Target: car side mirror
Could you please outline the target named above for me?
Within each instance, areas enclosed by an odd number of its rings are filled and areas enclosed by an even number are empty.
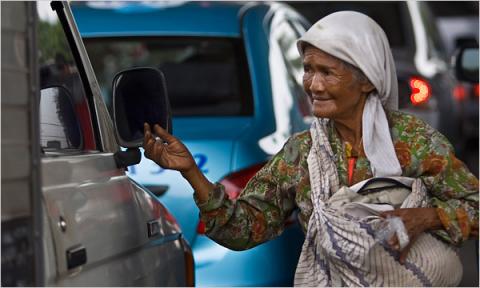
[[[142,146],[144,135],[144,123],[148,122],[152,128],[154,124],[158,124],[170,133],[172,133],[171,111],[167,92],[165,79],[163,74],[159,69],[144,67],[128,69],[120,72],[115,76],[112,84],[114,121],[116,135],[118,142],[122,147],[131,148],[137,148]]]
[[[454,65],[456,78],[459,80],[468,82],[473,83],[478,83],[479,79],[479,51],[478,47],[463,47],[459,49],[454,57]]]
[[[148,122],[152,128],[154,124],[158,124],[170,133],[172,133],[171,111],[167,92],[165,79],[161,71],[154,68],[143,67],[128,69],[120,72],[116,74],[112,83],[113,99],[113,109],[115,133],[118,143],[123,147],[128,149],[125,151],[117,151],[114,156],[118,168],[125,168],[132,165],[138,164],[141,160],[141,154],[139,148],[143,145],[144,131],[144,123]]]

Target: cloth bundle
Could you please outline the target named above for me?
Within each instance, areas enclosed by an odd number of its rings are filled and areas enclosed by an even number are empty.
[[[378,231],[383,227],[385,220],[376,215],[375,200],[385,196],[380,193],[378,198],[355,195],[362,183],[345,190],[338,187],[338,178],[330,145],[325,145],[328,141],[325,131],[326,119],[317,119],[312,126],[311,131],[313,145],[308,158],[314,210],[311,217],[297,268],[294,282],[296,286],[457,286],[463,274],[461,263],[456,250],[428,233],[421,234],[414,242],[403,265],[398,261],[399,253],[391,248],[385,241],[376,237]],[[429,203],[425,187],[420,179],[414,179],[403,177],[393,177],[409,187],[407,194],[404,189],[400,189],[385,199],[389,199],[392,210],[400,202],[400,208],[428,207]],[[377,213],[385,210],[378,208]]]

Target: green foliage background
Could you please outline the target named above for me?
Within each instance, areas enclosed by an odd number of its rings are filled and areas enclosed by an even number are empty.
[[[65,58],[66,61],[70,63],[73,62],[73,57],[70,52],[68,48],[68,44],[64,33],[62,28],[59,22],[51,23],[44,21],[39,21],[38,32],[38,41],[40,48],[40,63],[44,63],[52,61],[55,59],[55,55],[58,53],[62,54]]]

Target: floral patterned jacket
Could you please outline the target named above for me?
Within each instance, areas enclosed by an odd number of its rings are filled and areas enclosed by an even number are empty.
[[[237,199],[229,199],[222,184],[216,183],[206,202],[200,204],[194,193],[194,198],[200,209],[201,220],[205,223],[207,235],[220,244],[234,250],[243,250],[253,247],[277,236],[283,232],[285,220],[295,209],[299,209],[299,222],[305,232],[312,212],[311,192],[307,161],[312,139],[308,130],[294,135],[288,140],[280,152],[275,155],[248,183]],[[451,244],[458,244],[470,237],[478,237],[479,201],[478,180],[454,154],[452,146],[444,136],[422,121],[411,115],[396,111],[386,111],[395,150],[403,171],[402,176],[421,178],[429,191],[433,205],[436,209],[445,229],[433,232]],[[336,160],[340,185],[347,185],[347,164],[345,152],[345,145],[339,137],[330,120],[328,135]],[[369,160],[361,155],[356,162],[353,174],[353,184],[372,177]]]

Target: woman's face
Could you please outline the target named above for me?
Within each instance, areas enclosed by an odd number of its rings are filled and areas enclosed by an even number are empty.
[[[312,46],[307,46],[304,52],[304,56],[303,60],[304,70],[303,84],[305,92],[309,95],[313,105],[313,113],[316,117],[336,119],[347,119],[353,116],[359,109],[363,111],[363,107],[368,93],[373,90],[373,86],[368,82],[360,82],[351,70],[338,59]]]

